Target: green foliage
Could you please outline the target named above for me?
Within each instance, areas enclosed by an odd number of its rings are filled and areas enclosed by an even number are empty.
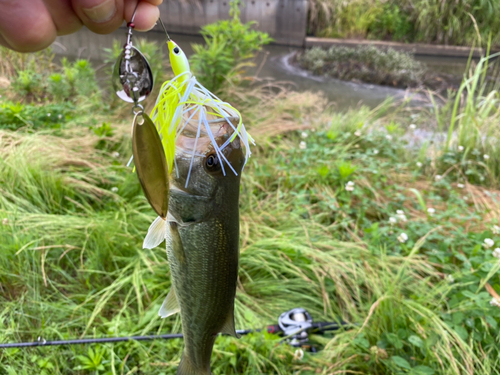
[[[85,370],[92,371],[96,374],[98,374],[105,370],[105,364],[109,362],[103,359],[106,353],[105,350],[98,346],[94,349],[90,348],[88,350],[87,355],[77,355],[76,358],[80,364],[74,369],[79,370]]]
[[[444,151],[439,160],[440,169],[443,173],[452,167],[452,173],[462,182],[467,181],[480,184],[495,184],[500,176],[500,161],[498,124],[500,120],[500,94],[498,90],[498,76],[492,83],[487,81],[494,79],[490,74],[490,65],[499,63],[493,61],[499,54],[495,54],[481,59],[476,66],[468,69],[469,73],[465,77],[456,93],[450,93],[450,105],[442,107],[433,102],[433,114],[440,130],[448,132],[443,147]]]
[[[461,0],[453,1],[431,0],[390,0],[386,1],[372,0],[355,0],[351,1],[331,0],[312,0],[310,4],[309,21],[308,25],[309,31],[319,36],[342,37],[361,37],[371,39],[380,39],[411,42],[419,42],[458,45],[471,45],[479,38],[484,46],[491,34],[494,46],[500,45],[500,27],[496,21],[500,15],[500,3],[495,0]]]
[[[400,41],[409,41],[414,32],[414,24],[410,19],[409,15],[404,12],[396,5],[392,3],[386,3],[376,11],[377,15],[370,24],[367,31],[367,36],[371,39],[390,39]]]
[[[237,83],[241,78],[242,69],[246,66],[252,65],[250,61],[261,48],[272,40],[267,34],[251,28],[256,22],[250,22],[242,24],[240,18],[239,1],[232,0],[230,14],[233,19],[220,21],[204,26],[201,32],[205,41],[205,45],[193,44],[192,47],[195,53],[190,58],[191,69],[201,83],[208,89],[213,92],[220,90],[225,81],[229,80]]]
[[[31,96],[39,95],[43,90],[42,83],[42,79],[41,75],[32,70],[26,69],[28,70],[19,71],[18,75],[15,79],[12,84],[13,89],[18,92],[20,96],[33,95]]]
[[[425,72],[423,66],[409,53],[396,51],[390,48],[386,51],[381,50],[373,46],[360,46],[356,48],[337,46],[333,46],[328,50],[318,47],[314,47],[305,51],[297,57],[299,65],[315,74],[326,75],[345,80],[358,80],[363,82],[394,86],[403,87],[415,87],[421,83]]]
[[[6,76],[11,82],[11,86],[2,93],[11,100],[38,103],[45,101],[54,101],[59,103],[63,101],[79,102],[78,101],[91,102],[95,105],[101,105],[100,92],[95,75],[95,71],[88,60],[82,59],[70,62],[64,57],[61,62],[62,66],[58,66],[52,63],[53,56],[46,52],[34,54],[22,54],[14,52],[6,52],[1,46],[0,55],[5,55],[7,59],[0,64]]]
[[[59,101],[69,97],[71,90],[71,86],[70,84],[61,73],[52,73],[48,78],[48,84],[47,91],[55,100]]]
[[[65,58],[63,58],[62,63],[64,73],[63,78],[66,82],[62,84],[68,84],[70,88],[70,93],[75,96],[90,97],[94,94],[99,93],[99,91],[95,77],[95,72],[88,60],[82,59],[77,60],[71,63]]]
[[[416,147],[404,130],[414,121],[420,125],[439,121],[446,130],[449,113],[414,113],[387,103],[375,109],[360,108],[341,113],[331,111],[317,95],[273,91],[261,97],[245,88],[243,115],[255,121],[251,130],[258,144],[242,176],[240,205],[241,241],[240,274],[235,308],[236,328],[260,328],[274,323],[281,312],[304,305],[317,321],[344,320],[352,325],[333,334],[310,337],[320,352],[299,357],[294,348],[280,343],[278,337],[259,332],[240,338],[218,337],[213,355],[213,374],[303,374],[328,373],[413,374],[497,374],[500,367],[499,310],[491,296],[500,292],[499,261],[493,250],[500,241],[498,223],[499,180],[496,174],[463,189],[457,186],[461,175],[445,171],[457,169],[461,160],[455,142],[460,119],[477,125],[475,142],[484,141],[485,124],[496,121],[496,105],[481,113],[481,102],[488,107],[487,98],[472,99],[468,111],[465,96],[455,112],[455,126],[449,146],[437,141],[428,147]],[[0,129],[0,342],[64,339],[82,336],[106,336],[179,332],[179,316],[160,320],[157,313],[171,285],[167,257],[163,245],[156,249],[142,249],[143,238],[154,217],[134,173],[124,166],[131,152],[128,126],[111,126],[108,118],[97,117],[91,129],[76,126],[56,131],[23,132]],[[159,340],[151,342],[124,342],[111,344],[0,350],[0,374],[175,374],[183,346],[182,340]],[[28,105],[9,103],[9,121],[25,118]],[[481,84],[467,78],[464,82],[471,95],[481,95]],[[73,123],[79,124],[85,107],[79,102]],[[107,142],[104,148],[97,147],[103,139]]]
[[[4,129],[15,130],[20,128],[24,128],[28,130],[35,130],[43,128],[50,128],[54,129],[60,127],[70,119],[73,108],[71,104],[64,103],[58,104],[34,105],[8,102],[0,104],[0,129]]]
[[[102,125],[101,125],[97,127],[90,127],[90,128],[93,132],[93,133],[99,137],[109,137],[113,136],[113,129],[109,123],[103,122]]]

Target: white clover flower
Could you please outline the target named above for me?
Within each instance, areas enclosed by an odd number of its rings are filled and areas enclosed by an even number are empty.
[[[50,117],[51,115],[51,113],[47,113],[47,117]]]
[[[360,147],[357,143],[354,147],[355,148],[359,148]]]
[[[117,158],[120,156],[120,153],[116,151],[112,153],[112,157]]]
[[[62,117],[61,113],[60,115],[59,113],[58,118],[61,119]]]
[[[494,225],[493,224],[492,229],[493,234],[500,234],[500,227],[498,225]]]
[[[488,154],[484,154],[483,156],[484,160],[488,160],[490,157]]]
[[[388,134],[388,135],[385,136],[386,139],[390,141],[390,139],[391,141],[393,137],[392,136]]]
[[[490,305],[493,306],[500,307],[500,301],[495,298],[492,298],[491,302],[490,300]]]
[[[113,187],[112,186],[111,191],[115,193],[118,192],[118,187]]]
[[[411,130],[415,130],[417,127],[417,125],[415,124],[410,124],[409,127]]]
[[[5,218],[2,220],[2,224],[4,225],[8,225],[8,220],[9,219]]]
[[[450,283],[454,283],[455,281],[454,277],[450,274],[446,276],[446,280]]]
[[[463,189],[465,185],[461,183],[458,183],[457,186],[458,188]]]
[[[302,132],[301,134],[301,138],[305,139],[306,137],[307,139],[308,135],[306,132]]]
[[[464,196],[463,198],[466,202],[469,198],[468,196]]]
[[[406,233],[401,233],[397,238],[397,240],[401,243],[405,243],[408,239],[408,237]]]
[[[417,167],[421,168],[423,165],[421,162],[418,162],[416,163]]]
[[[307,148],[306,142],[302,141],[301,141],[299,145],[299,148],[303,150]]]
[[[407,218],[403,210],[397,210],[396,213],[396,218],[403,222],[406,222],[407,220]]]
[[[427,207],[427,213],[432,216],[435,212],[436,210],[433,208],[429,207],[428,209]]]
[[[353,191],[354,189],[354,184],[355,186],[354,182],[350,181],[348,181],[345,186],[345,190],[348,191]]]
[[[464,151],[464,147],[460,145],[458,147],[458,151],[460,152]]]
[[[304,356],[304,351],[301,349],[297,349],[294,353],[294,359],[297,360],[302,360]]]
[[[377,155],[379,152],[379,150],[375,149],[373,150],[373,154]]]
[[[389,219],[389,223],[392,225],[397,223],[397,219],[394,217],[390,217]]]
[[[488,238],[487,237],[484,241],[483,246],[486,248],[490,248],[494,245],[494,241],[492,239]]]
[[[493,257],[495,257],[499,259],[500,259],[500,248],[495,248],[493,252],[492,253]]]
[[[441,181],[443,177],[440,175],[436,175],[435,178],[436,181]]]
[[[354,134],[355,136],[360,137],[362,134],[360,130],[357,130]]]

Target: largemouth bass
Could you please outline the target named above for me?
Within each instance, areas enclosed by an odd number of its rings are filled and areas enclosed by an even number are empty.
[[[210,362],[213,346],[218,332],[236,336],[234,321],[234,303],[238,271],[239,245],[239,206],[240,174],[246,159],[239,138],[227,143],[234,130],[222,120],[211,124],[212,138],[198,130],[186,128],[177,140],[174,167],[170,175],[168,213],[166,218],[159,217],[151,226],[144,243],[145,248],[155,247],[166,237],[168,258],[172,276],[172,287],[160,310],[160,317],[166,317],[180,311],[185,345],[177,375],[210,375]],[[220,148],[215,152],[214,140]]]

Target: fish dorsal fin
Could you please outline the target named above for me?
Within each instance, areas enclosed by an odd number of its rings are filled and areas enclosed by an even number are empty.
[[[172,285],[172,287],[164,301],[159,311],[159,315],[161,318],[165,318],[176,313],[180,311],[180,307],[178,303],[174,287]]]
[[[231,335],[237,338],[240,338],[240,335],[237,334],[235,329],[234,316],[234,308],[233,308],[228,315],[226,320],[223,326],[220,331],[222,333]]]
[[[168,235],[167,230],[167,224],[165,219],[159,216],[158,216],[149,227],[148,232],[144,240],[143,244],[143,248],[147,249],[151,249],[156,247],[164,241]]]

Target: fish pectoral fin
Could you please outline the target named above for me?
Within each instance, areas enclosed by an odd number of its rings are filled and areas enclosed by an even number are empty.
[[[153,222],[149,228],[146,236],[143,243],[143,249],[151,249],[158,246],[160,244],[166,239],[167,235],[167,224],[165,219],[159,216],[153,221]]]
[[[221,333],[231,335],[237,338],[240,338],[240,335],[236,333],[234,319],[234,310],[232,310],[228,315],[226,320],[223,326],[220,331]]]
[[[172,285],[172,287],[164,301],[159,311],[159,315],[161,318],[165,318],[176,313],[180,311],[180,306],[179,306],[174,287]]]
[[[182,263],[185,263],[185,257],[184,250],[181,237],[180,236],[178,229],[178,224],[172,221],[168,223],[170,226],[171,244],[174,255],[177,260]]]

